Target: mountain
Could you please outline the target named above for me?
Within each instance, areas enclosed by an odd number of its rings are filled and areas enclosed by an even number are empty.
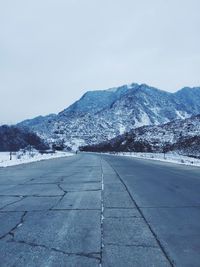
[[[117,100],[121,98],[127,91],[128,87],[126,86],[121,86],[123,87],[113,88],[106,90],[89,91],[84,94],[81,98],[81,99],[77,101],[73,104],[63,111],[58,114],[61,116],[66,116],[78,114],[82,115],[85,114],[89,114],[93,115],[103,110],[108,108]]]
[[[25,120],[20,124],[24,126],[22,127],[27,127],[31,128],[41,124],[44,122],[48,122],[52,120],[56,117],[56,114],[50,114],[46,116],[40,116],[33,118],[35,119],[29,119]]]
[[[81,151],[93,151],[100,152],[117,151],[117,152],[121,151],[125,152],[129,151],[140,152],[162,152],[175,151],[183,155],[191,156],[200,158],[200,115],[199,115],[183,120],[177,120],[161,125],[145,126],[134,129],[124,134],[114,138],[106,142],[103,142],[99,144],[89,146],[81,147]]]
[[[41,138],[36,135],[35,133],[31,133],[31,132],[25,129],[21,129],[21,128],[15,126],[11,126],[3,125],[4,126],[0,126],[0,151],[17,151],[24,148],[28,146],[32,146],[36,149],[40,150],[44,150],[48,148],[48,147]]]
[[[93,144],[102,142],[144,125],[157,125],[169,122],[173,120],[189,118],[194,115],[200,114],[200,88],[184,88],[175,93],[171,93],[154,88],[144,84],[134,84],[114,88],[106,90],[94,91],[90,91],[86,93],[77,101],[66,109],[56,115],[52,115],[44,117],[38,117],[34,119],[22,122],[17,125],[21,127],[25,126],[37,133],[41,137],[47,139],[49,143],[55,143],[59,145],[75,149],[81,145]]]

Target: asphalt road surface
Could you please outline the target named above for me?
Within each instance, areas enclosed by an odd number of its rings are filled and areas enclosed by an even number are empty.
[[[76,156],[39,162],[0,169],[0,267],[19,266],[37,267],[41,266],[92,267],[98,266],[129,267],[148,267],[177,266],[200,267],[200,168],[122,157],[81,153]]]

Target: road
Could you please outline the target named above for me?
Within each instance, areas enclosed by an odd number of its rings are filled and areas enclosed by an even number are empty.
[[[31,267],[42,266],[93,267],[97,266],[132,267],[148,267],[177,266],[200,267],[200,168],[132,158],[82,153],[75,156],[50,160],[4,168],[0,168],[0,266],[27,266]]]

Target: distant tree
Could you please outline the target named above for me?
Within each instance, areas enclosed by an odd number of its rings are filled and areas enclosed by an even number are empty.
[[[59,139],[61,140],[56,141],[56,143],[52,144],[52,148],[55,150],[61,151],[64,150],[65,146],[65,142],[64,139]]]
[[[166,155],[168,151],[169,152],[171,148],[171,146],[168,142],[167,144],[163,144],[162,149],[164,157],[164,159],[166,159]]]
[[[20,128],[15,126],[10,126],[4,125],[0,127],[0,151],[5,151],[14,152],[24,148],[30,145],[39,150],[44,149],[42,150],[48,149],[48,146],[40,137],[24,128]]]

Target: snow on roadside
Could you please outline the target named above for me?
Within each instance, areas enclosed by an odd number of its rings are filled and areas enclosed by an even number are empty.
[[[73,153],[60,151],[56,151],[55,153],[41,154],[39,152],[29,153],[28,152],[24,154],[20,155],[19,152],[14,153],[12,156],[12,160],[10,160],[10,153],[8,152],[0,152],[0,167],[5,167],[17,165],[21,164],[34,162],[38,161],[51,159],[56,158],[72,156],[74,155]]]
[[[113,155],[121,156],[125,156],[139,158],[154,160],[167,162],[172,163],[180,164],[185,165],[197,166],[200,167],[200,159],[198,159],[181,155],[176,153],[168,153],[164,155],[163,153],[151,153],[133,152],[118,152],[120,153],[116,153]],[[112,152],[111,154],[113,154]]]

